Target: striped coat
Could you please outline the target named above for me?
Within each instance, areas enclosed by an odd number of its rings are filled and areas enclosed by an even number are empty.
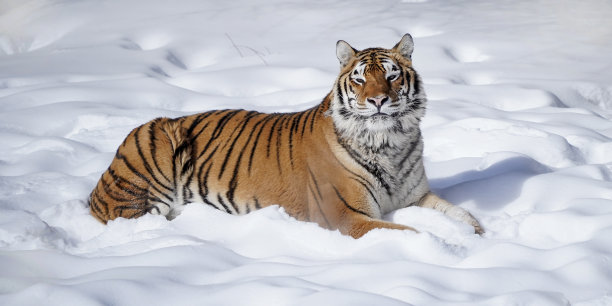
[[[343,41],[337,43],[337,55],[341,64],[341,71],[331,91],[319,105],[303,112],[280,114],[270,114],[241,110],[219,110],[174,119],[157,118],[133,130],[119,147],[114,159],[92,192],[89,201],[92,215],[104,223],[117,217],[134,218],[147,213],[160,214],[172,219],[189,203],[202,203],[232,214],[244,214],[268,205],[279,204],[290,214],[299,220],[315,222],[326,228],[337,230],[357,238],[374,228],[413,229],[408,226],[383,221],[380,217],[393,210],[414,204],[442,211],[451,217],[472,225],[477,233],[482,233],[482,229],[476,220],[466,211],[443,200],[430,192],[422,160],[423,144],[419,123],[425,112],[426,98],[418,75],[411,65],[412,39],[407,34],[393,49],[374,48],[358,51]]]

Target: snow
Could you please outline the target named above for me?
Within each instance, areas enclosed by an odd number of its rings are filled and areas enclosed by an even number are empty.
[[[612,305],[612,100],[612,4],[605,0],[573,2],[546,0],[526,1],[353,1],[297,2],[271,1],[130,0],[96,1],[56,0],[3,0],[0,8],[0,305],[316,305]],[[432,210],[410,207],[389,214],[386,219],[418,228],[421,234],[377,229],[357,240],[292,218],[276,205],[244,216],[227,215],[203,205],[191,204],[173,222],[151,214],[135,220],[118,219],[104,226],[90,216],[85,200],[128,131],[156,116],[174,117],[218,108],[243,108],[269,112],[303,110],[319,102],[330,89],[338,70],[334,43],[341,38],[357,48],[393,46],[408,31],[415,37],[414,65],[423,78],[430,101],[423,125],[426,165],[432,188],[446,199],[472,212],[488,231],[482,238],[474,235],[471,228]]]

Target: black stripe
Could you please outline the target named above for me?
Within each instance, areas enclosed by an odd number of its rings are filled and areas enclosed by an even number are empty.
[[[125,194],[121,194],[115,191],[115,188],[111,188],[109,183],[102,177],[100,180],[102,184],[102,191],[111,199],[116,202],[133,202],[142,198],[146,196],[146,194],[135,194],[134,192],[119,185],[114,185],[120,189],[118,190],[133,196],[131,197],[125,197],[124,198]]]
[[[255,116],[259,113],[254,112],[250,112],[246,114],[243,120],[242,125],[236,136],[234,138],[228,150],[225,154],[225,157],[220,170],[219,172],[218,179],[220,180],[223,175],[224,172],[230,157],[231,157],[234,148],[236,143],[240,138],[242,135],[247,126],[249,121]]]
[[[212,115],[222,112],[218,110],[213,112],[208,112],[197,115],[196,119],[191,123],[186,132],[187,135],[191,135],[197,126],[205,119],[206,119]],[[201,133],[203,129],[201,129],[197,134]],[[205,123],[208,124],[209,122]]]
[[[218,201],[229,214],[235,214],[233,213],[231,212],[228,207],[224,202],[221,196],[221,194],[217,194],[217,199]],[[233,208],[236,210],[235,213],[236,214],[238,214],[238,212],[235,207]]]
[[[218,124],[212,134],[212,138],[217,138],[223,131],[224,126],[235,116],[242,112],[242,110],[228,110],[226,115],[225,115],[220,119]]]
[[[344,163],[338,159],[338,157],[334,155],[335,160],[341,165],[344,170],[355,176],[367,184],[367,185],[369,185],[364,187],[375,189],[375,188],[371,182],[364,177],[359,174],[354,172],[344,165]]]
[[[168,195],[157,188],[157,186],[153,185],[149,179],[147,178],[141,173],[135,169],[133,165],[131,165],[125,157],[125,156],[117,152],[115,158],[122,161],[126,166],[131,171],[137,176],[141,178],[143,180],[152,188],[157,192],[162,195],[167,199],[172,202],[173,202],[173,198]]]
[[[175,149],[173,156],[173,175],[175,176],[175,180],[174,184],[176,189],[175,194],[177,194],[177,198],[179,192],[183,194],[183,201],[182,205],[185,205],[186,194],[186,190],[185,186],[186,184],[182,186],[182,190],[178,190],[178,185],[179,181],[182,181],[182,178],[191,167],[192,165],[192,156],[189,156],[184,164],[181,165],[180,164],[181,162],[181,155],[185,154],[185,151],[191,149],[191,141],[182,138],[180,145]],[[182,169],[177,169],[177,165],[180,165]],[[179,173],[177,177],[177,170],[179,170]]]
[[[178,189],[177,187],[178,181],[176,173],[177,169],[176,168],[176,156],[175,152],[173,152],[172,169],[172,173],[173,181],[172,179],[173,189],[173,194],[175,199],[179,198],[178,197]],[[172,143],[171,139],[172,139],[170,135],[164,129],[164,132],[170,143],[171,144]]]
[[[88,202],[88,206],[91,208],[92,212],[93,213],[99,217],[102,218],[104,215],[102,211],[98,206],[97,201],[94,201],[92,204],[92,200],[91,198]]]
[[[105,180],[101,179],[104,185],[103,190],[108,197],[117,202],[131,202],[142,199],[148,195],[145,194],[134,195],[132,191],[128,189],[123,187],[124,186],[115,185],[116,188],[110,188],[110,185],[107,185]]]
[[[410,168],[406,171],[404,171],[397,177],[403,178],[411,173],[414,169],[415,166],[419,164],[422,159],[422,157],[419,157],[415,162],[411,164]]]
[[[415,141],[411,142],[411,146],[408,152],[407,153],[402,159],[398,165],[402,170],[403,166],[403,165],[405,162],[410,156],[414,151],[419,144],[420,142],[421,134],[420,130],[419,130]]]
[[[141,159],[146,170],[156,183],[158,184],[162,187],[170,191],[174,192],[174,189],[163,184],[153,172],[153,171],[150,165],[147,161],[143,153],[140,143],[139,135],[140,131],[143,126],[139,126],[136,130],[134,134],[135,143],[136,145],[138,154]]]
[[[199,189],[199,193],[204,203],[215,208],[216,209],[220,210],[221,209],[208,200],[208,191],[209,193],[207,182],[208,184],[208,179],[211,168],[212,168],[212,163],[208,168],[204,175],[201,179],[198,176]],[[215,148],[215,152],[216,150],[218,148]]]
[[[306,114],[306,115],[303,121],[302,129],[301,134],[302,139],[304,137],[304,133],[306,129],[306,126],[308,122],[308,118],[311,116],[314,111],[314,108],[312,108],[304,113]]]
[[[413,185],[413,188],[419,185],[423,180],[424,178],[425,180],[426,175],[425,177],[425,172],[424,167],[422,173],[420,176],[416,184]]]
[[[313,113],[310,124],[310,133],[313,133],[313,129],[318,110],[320,108],[316,107],[318,108],[314,108],[312,112]]]
[[[187,161],[183,164],[180,174],[181,178],[182,177],[191,169],[193,168],[193,158],[192,156],[187,159]],[[191,181],[190,178],[189,181]]]
[[[203,133],[206,129],[211,123],[211,121],[207,121],[204,125],[197,133],[192,136],[191,135],[190,133],[187,133],[192,140],[195,140],[200,137],[201,133]]]
[[[231,133],[227,136],[222,137],[220,141],[224,142],[223,143],[223,147],[221,148],[222,152],[224,149],[230,145],[232,139],[234,139],[234,136],[239,133],[240,129],[239,129],[242,124],[244,124],[244,120],[247,119],[258,113],[253,111],[249,111],[243,116],[234,120],[235,124],[234,126],[231,126]],[[247,111],[242,111],[245,112]]]
[[[253,156],[254,158],[256,148],[259,142],[260,137],[263,131],[265,126],[273,117],[274,116],[269,115],[261,121],[260,122],[264,121],[263,122],[256,137],[249,157],[248,170],[249,175],[250,175],[252,166]],[[255,130],[255,127],[252,129]]]
[[[303,122],[306,118],[306,111],[304,111],[294,114],[299,117],[298,118],[295,126],[295,130],[296,134],[300,132],[300,126],[303,126]]]
[[[114,182],[120,184],[123,182],[131,186],[131,188],[129,189],[135,189],[139,191],[141,193],[137,193],[131,190],[130,190],[130,194],[138,196],[141,196],[145,194],[148,190],[145,188],[143,188],[128,180],[127,180],[119,175],[112,169],[109,167],[108,171],[107,169],[109,175],[113,178]]]
[[[108,212],[108,203],[107,203],[100,198],[94,190],[88,202],[89,206],[96,212],[98,216],[102,217],[107,216]],[[100,207],[100,205],[101,204],[104,206]],[[104,212],[102,209],[100,208],[104,208]]]
[[[197,172],[198,178],[202,172],[204,167],[212,158],[217,151],[219,147],[219,145],[218,144],[208,156],[200,165]],[[212,166],[212,162],[211,165],[209,166]]]
[[[186,180],[182,186],[183,190],[183,205],[186,205],[189,200],[191,200],[193,193],[190,188],[190,186],[194,176],[193,175],[194,164],[193,147],[187,160],[182,166],[180,173],[180,180],[184,180],[185,175],[189,172]],[[191,138],[189,140],[189,144],[192,145],[194,144]],[[191,135],[186,134],[188,138]]]
[[[174,151],[173,155],[173,159],[176,159],[188,149],[190,149],[191,143],[188,139],[182,139],[180,144],[179,145]]]
[[[324,199],[323,198],[320,191],[319,187],[314,175],[309,166],[308,165],[308,170],[310,174],[310,176],[314,184],[318,195],[320,199]]]
[[[275,114],[270,116],[274,116],[274,119],[276,119],[270,129],[270,132],[268,136],[268,141],[267,146],[266,157],[268,157],[270,156],[270,152],[271,140],[272,139],[275,128],[276,124],[277,125],[281,118],[281,116],[277,114]]]
[[[185,205],[189,203],[191,199],[191,196],[189,195],[191,192],[188,187],[188,184],[184,184],[182,187],[182,191],[183,203],[180,204]],[[191,179],[192,176],[191,175],[189,179]]]
[[[236,189],[238,184],[238,180],[239,166],[240,161],[237,161],[237,165],[234,169],[232,177],[230,180],[227,193],[226,192],[226,196],[229,202],[235,210],[239,213],[237,206],[234,200],[235,196]]]
[[[255,197],[253,197],[256,210],[257,209],[261,209],[262,207],[259,202],[257,198]]]
[[[263,129],[263,126],[270,119],[268,115],[262,119],[256,122],[250,130],[249,136],[248,136],[246,141],[240,152],[240,157],[242,156],[253,138],[253,136],[255,132],[260,125],[262,125],[260,129],[256,139],[255,139],[251,153],[249,164],[249,172],[253,156],[253,153],[257,144],[260,135]]]
[[[293,135],[294,131],[298,124],[299,119],[301,118],[301,114],[296,114],[298,115],[294,115],[294,116],[290,130],[289,139],[289,153],[290,161],[292,169],[294,168],[293,153]]]
[[[352,177],[350,178],[354,180],[363,186],[370,195],[373,200],[377,206],[379,206],[378,207],[380,211],[381,207],[376,197],[373,192],[366,184],[354,177]]]
[[[377,199],[372,190],[373,189],[375,189],[371,182],[362,176],[356,173],[349,169],[334,155],[334,157],[339,164],[341,165],[343,169],[351,174],[356,177],[352,177],[350,178],[354,180],[361,184],[371,196],[374,201],[379,208],[380,209],[381,208],[379,203]]]
[[[318,208],[320,213],[327,225],[327,228],[332,229],[331,225],[325,214],[322,209],[321,205],[314,192],[310,183],[308,185],[308,189],[312,195],[313,198]]]
[[[155,140],[156,142],[155,132],[155,128],[157,124],[157,122],[161,120],[159,118],[151,122],[151,124],[149,128],[149,139],[150,143],[149,145],[154,165],[158,171],[164,178],[167,181],[171,181],[161,169],[158,163],[158,161],[156,157],[156,147]]]
[[[146,198],[144,198],[145,203],[149,201],[153,201],[154,202],[163,204],[169,207],[170,209],[171,205],[162,201],[157,197],[153,196],[155,195],[148,194]]]
[[[281,155],[280,157],[281,151],[282,131],[284,130],[283,124],[287,121],[288,117],[284,115],[281,118],[281,122],[278,128],[276,136],[276,147],[277,163],[279,174],[283,175],[282,174],[281,157]]]
[[[332,186],[338,197],[342,202],[345,206],[354,212],[370,217],[367,213],[364,212],[354,208],[350,206],[342,196],[335,186]]]
[[[105,200],[98,196],[97,199],[102,205],[103,203],[106,212],[104,214],[105,216],[109,217],[110,215],[109,205]]]
[[[217,145],[209,155],[200,165],[197,172],[198,180],[199,185],[202,186],[201,184],[202,182],[200,178],[204,167],[212,158],[217,151],[219,147],[219,145]],[[208,173],[213,164],[214,163],[211,163],[208,168],[206,175],[206,179],[208,177]]]
[[[317,205],[318,208],[326,223],[330,229],[332,228],[325,214],[322,209],[321,204],[319,200],[320,199],[323,200],[319,187],[314,175],[311,170],[309,166],[308,169],[309,173],[312,181],[315,186],[317,193],[315,194],[312,188],[310,183],[307,184],[308,188],[312,194],[314,200]],[[319,198],[318,200],[317,198],[317,194],[318,194]]]
[[[412,70],[412,71],[414,75],[414,88],[415,90],[414,95],[418,95],[420,92],[421,83],[420,85],[420,79],[417,74],[415,70]]]
[[[348,91],[349,93],[348,84],[351,81],[347,80],[350,78],[347,78],[343,80],[344,92],[343,92],[348,98]],[[348,100],[346,104],[346,105],[351,106],[349,102],[348,104]],[[342,102],[344,102],[343,100]]]
[[[187,135],[191,135],[196,126],[200,124],[205,118],[211,115],[211,113],[209,112],[207,113],[198,114],[195,118],[191,123],[187,129],[186,132]]]
[[[391,194],[391,189],[388,183],[384,180],[383,175],[388,173],[379,166],[369,161],[365,160],[354,150],[339,137],[339,133],[336,131],[337,140],[346,151],[352,159],[374,176],[374,177],[386,190],[388,194]]]
[[[343,118],[348,120],[349,119],[354,116],[352,112],[345,106],[347,105],[341,105],[338,111],[338,114],[342,116]],[[361,137],[364,133],[365,135],[365,131],[360,134]]]
[[[104,199],[98,194],[99,190],[96,193],[96,202],[102,204],[102,208],[104,208],[104,210],[102,211],[104,215],[109,216],[110,212],[109,207],[109,203],[107,203],[105,199]],[[100,206],[97,207],[100,208]]]
[[[345,103],[344,99],[344,95],[343,95],[340,82],[341,82],[340,79],[337,83],[337,89],[336,91],[338,96],[338,100],[344,105]]]
[[[141,210],[143,209],[139,210],[134,213],[130,216],[126,217],[129,219],[136,218],[138,218],[146,214],[148,212],[145,210]]]
[[[235,116],[242,111],[240,110],[227,110],[225,115],[217,121],[217,124],[210,137],[207,143],[202,150],[198,155],[198,159],[202,157],[202,156],[208,149],[212,144],[214,140],[218,138],[226,124],[230,121],[231,118]]]
[[[113,209],[113,213],[114,211],[115,215],[122,216],[123,212],[123,210],[128,209],[132,209],[139,210],[143,209],[142,205],[134,204],[132,205],[127,205],[115,206]],[[119,213],[117,213],[117,210],[119,210]]]

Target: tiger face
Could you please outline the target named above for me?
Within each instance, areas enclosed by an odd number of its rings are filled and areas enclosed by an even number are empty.
[[[424,113],[425,102],[426,98],[422,89],[419,77],[412,67],[411,55],[413,50],[413,41],[411,35],[407,34],[392,49],[372,48],[358,51],[342,40],[337,42],[337,56],[341,65],[341,71],[334,87],[334,102],[331,109],[332,116],[337,129],[367,146],[377,146],[394,144],[394,139],[401,138],[401,134],[418,124]]]

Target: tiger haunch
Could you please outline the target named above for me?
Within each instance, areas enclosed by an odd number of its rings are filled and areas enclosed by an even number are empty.
[[[231,214],[244,214],[268,205],[277,204],[299,220],[316,222],[324,228],[334,229],[357,238],[374,228],[413,229],[409,227],[380,220],[383,215],[398,208],[417,205],[442,211],[450,217],[471,224],[480,235],[483,231],[478,222],[467,212],[441,199],[430,192],[422,160],[423,142],[419,125],[425,111],[426,97],[418,74],[412,67],[411,55],[413,48],[412,38],[407,33],[393,49],[372,48],[358,51],[342,40],[337,43],[337,56],[341,64],[341,71],[331,91],[319,105],[303,112],[270,114],[241,110],[218,110],[175,119],[157,118],[133,130],[118,149],[115,158],[94,189],[89,200],[92,215],[104,223],[117,217],[134,218],[148,213],[161,214],[172,220],[187,203],[203,203]]]

